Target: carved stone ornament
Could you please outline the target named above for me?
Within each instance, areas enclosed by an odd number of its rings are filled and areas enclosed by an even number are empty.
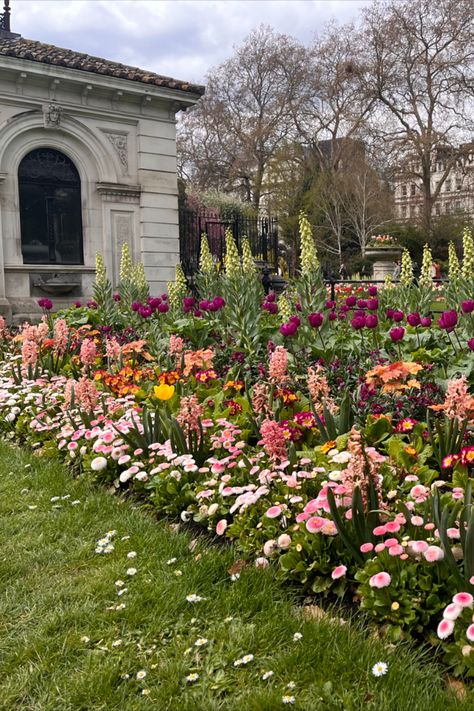
[[[52,103],[48,105],[43,107],[44,125],[51,128],[58,127],[61,121],[62,107],[57,104]]]
[[[126,172],[128,171],[128,156],[127,135],[125,134],[109,132],[106,132],[106,136],[112,145],[119,158],[120,161]]]

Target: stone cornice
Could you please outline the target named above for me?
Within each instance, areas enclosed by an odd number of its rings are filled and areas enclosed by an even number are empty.
[[[96,185],[97,190],[104,201],[113,202],[121,202],[138,203],[140,198],[141,188],[139,185],[130,185],[118,183],[98,182]]]

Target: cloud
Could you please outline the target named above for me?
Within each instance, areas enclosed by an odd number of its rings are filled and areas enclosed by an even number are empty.
[[[73,49],[194,82],[203,82],[207,71],[231,56],[234,45],[239,44],[251,30],[263,23],[282,33],[290,34],[306,44],[332,19],[344,22],[355,19],[361,9],[369,4],[368,0],[89,0],[12,0],[12,29],[25,37]]]

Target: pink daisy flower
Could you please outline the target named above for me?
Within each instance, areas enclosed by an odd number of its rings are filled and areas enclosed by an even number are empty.
[[[372,576],[369,580],[369,584],[371,587],[381,589],[390,585],[391,581],[391,576],[386,572],[382,571]]]
[[[465,607],[470,607],[474,600],[473,596],[469,593],[465,592],[461,592],[453,595],[453,602],[459,605],[464,608]]]
[[[425,559],[429,562],[436,562],[442,560],[444,557],[444,551],[438,546],[432,545],[427,548],[423,553]]]
[[[363,553],[367,553],[372,551],[374,549],[374,545],[370,542],[366,542],[368,543],[363,543],[360,547],[360,551]]]
[[[281,515],[282,510],[280,506],[272,506],[267,510],[265,515],[269,518],[271,519],[276,518]]]
[[[453,633],[454,627],[454,621],[447,619],[443,619],[439,624],[437,630],[437,634],[440,639],[444,640]]]
[[[466,632],[466,636],[469,641],[473,642],[474,640],[474,624],[472,624],[467,628]]]
[[[339,565],[332,571],[331,576],[333,580],[336,580],[344,576],[346,576],[345,575],[347,571],[347,567],[344,565]]]
[[[450,603],[445,609],[443,613],[443,618],[454,621],[461,613],[463,609],[461,605],[454,603]]]
[[[324,518],[316,516],[307,520],[306,525],[307,530],[311,533],[315,533],[320,531],[324,527],[327,522]]]

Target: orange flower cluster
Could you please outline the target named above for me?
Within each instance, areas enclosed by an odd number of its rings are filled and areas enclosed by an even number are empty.
[[[366,377],[366,383],[369,388],[374,389],[378,387],[382,387],[382,392],[389,393],[391,392],[396,393],[411,388],[420,388],[420,383],[417,379],[409,377],[417,374],[423,367],[422,365],[414,362],[405,362],[399,361],[386,365],[380,365],[367,372]]]
[[[212,349],[200,349],[196,351],[191,351],[189,350],[184,353],[184,368],[183,375],[187,376],[191,373],[193,369],[204,370],[211,368],[214,356]]]
[[[94,375],[94,380],[103,383],[111,392],[120,397],[138,392],[142,383],[146,381],[154,380],[154,371],[149,368],[144,369],[137,367],[133,368],[129,366],[126,366],[116,373],[111,373],[104,370],[97,370]]]

